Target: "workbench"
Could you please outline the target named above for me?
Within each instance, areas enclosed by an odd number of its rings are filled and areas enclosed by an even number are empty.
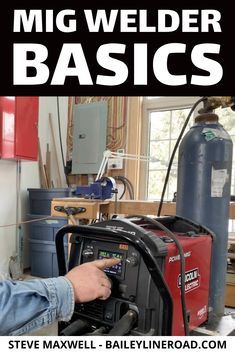
[[[74,217],[80,219],[85,218],[90,219],[94,219],[98,218],[96,213],[116,214],[120,214],[129,215],[133,214],[150,215],[156,215],[158,210],[159,202],[157,201],[133,200],[118,200],[116,204],[114,201],[109,200],[101,201],[99,200],[85,199],[73,197],[71,198],[56,198],[52,200],[51,207],[51,215],[56,217],[65,215],[60,212],[54,210],[54,206],[77,207],[82,207],[86,208],[86,212],[77,215]],[[175,215],[176,211],[176,202],[164,202],[162,208],[161,215]],[[230,212],[229,219],[235,219],[235,202],[230,202]]]
[[[51,205],[51,215],[57,217],[64,217],[64,213],[56,211],[55,208],[57,206],[70,207],[82,207],[86,208],[86,212],[75,215],[74,214],[74,218],[79,219],[95,219],[99,218],[99,215],[104,213],[109,215],[116,214],[130,215],[131,214],[152,215],[156,215],[158,210],[159,202],[148,201],[124,200],[115,201],[107,200],[103,201],[99,200],[85,199],[73,197],[71,198],[56,198],[52,200]],[[172,202],[164,202],[162,209],[162,215],[174,215],[176,211],[176,204]],[[235,210],[234,212],[234,218],[235,216]]]

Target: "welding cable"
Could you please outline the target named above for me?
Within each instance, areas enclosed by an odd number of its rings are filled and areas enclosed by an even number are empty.
[[[123,181],[126,185],[128,192],[130,196],[130,199],[133,200],[134,198],[134,189],[132,184],[129,179],[123,176],[119,176],[119,180],[123,180]]]
[[[124,180],[128,183],[126,184],[130,186],[130,190],[131,194],[130,195],[131,199],[134,199],[134,189],[133,185],[129,179],[127,177],[123,176],[122,175],[123,180]]]
[[[107,335],[110,336],[124,336],[128,334],[131,330],[136,322],[137,322],[138,316],[137,312],[136,312],[133,310],[128,310],[115,325],[109,332]]]
[[[127,178],[123,176],[123,179],[128,183],[126,184],[130,186],[131,193],[130,196],[133,201],[134,199],[134,189],[133,185],[128,178]]]
[[[120,197],[119,196],[119,200],[121,200],[125,194],[127,189],[126,183],[122,180],[121,181],[123,184],[124,188],[122,193]]]
[[[127,181],[125,179],[124,180],[122,176],[119,177],[120,179],[123,183],[128,191],[128,193],[131,200],[132,198],[132,193],[131,188]]]
[[[62,336],[70,336],[81,335],[85,333],[89,328],[90,330],[90,325],[86,320],[78,319],[70,324],[65,328],[61,331],[59,335]]]
[[[131,215],[126,217],[124,217],[128,219],[131,218],[139,218],[147,221],[156,226],[162,230],[174,241],[179,252],[180,258],[180,264],[181,284],[180,290],[181,292],[181,298],[182,312],[184,327],[185,335],[188,336],[189,334],[189,324],[187,318],[187,308],[186,304],[185,285],[185,261],[184,252],[182,247],[179,241],[173,232],[172,232],[166,227],[158,221],[146,216],[140,215]]]
[[[197,101],[195,102],[190,111],[186,119],[178,137],[171,155],[167,170],[166,176],[165,178],[163,187],[161,197],[158,208],[157,216],[159,217],[161,215],[162,205],[163,207],[164,198],[170,174],[171,169],[174,159],[176,152],[183,135],[185,130],[187,126],[191,116],[198,105],[202,102],[208,99],[206,98],[208,97],[202,97]]]
[[[121,200],[125,194],[126,192],[127,187],[125,181],[124,180],[119,177],[121,176],[116,176],[113,178],[117,181],[120,181],[123,185],[124,188],[122,193],[120,197],[119,196],[119,200]]]
[[[65,172],[65,168],[66,168],[64,155],[62,143],[61,128],[61,122],[60,111],[59,102],[59,98],[57,95],[57,118],[58,122],[59,136],[60,145],[61,153],[62,160],[64,173],[66,180],[67,185],[69,188],[69,182],[68,177]]]
[[[108,327],[102,326],[100,327],[94,331],[90,333],[85,334],[85,336],[99,336],[103,335],[102,336],[106,334],[108,330],[107,328]]]

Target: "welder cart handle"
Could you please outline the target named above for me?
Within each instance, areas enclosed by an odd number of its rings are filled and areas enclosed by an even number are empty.
[[[156,247],[148,233],[144,233],[140,236],[136,234],[131,234],[118,230],[109,229],[92,226],[72,225],[68,225],[63,227],[57,232],[55,241],[56,243],[56,248],[59,271],[59,276],[64,276],[67,272],[63,239],[65,234],[72,233],[85,237],[92,234],[92,238],[99,240],[106,240],[106,238],[113,238],[128,242],[140,253],[163,302],[163,319],[161,335],[166,336],[172,335],[173,304],[173,301],[168,287],[165,281],[156,259],[152,254],[156,252]]]

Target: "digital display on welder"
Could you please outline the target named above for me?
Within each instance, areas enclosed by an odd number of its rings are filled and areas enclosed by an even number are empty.
[[[123,255],[120,253],[110,251],[106,250],[99,250],[98,255],[98,259],[118,259],[122,260],[123,259]],[[111,267],[105,269],[104,272],[109,273],[107,274],[117,275],[121,275],[122,273],[122,262],[118,263],[118,264]]]

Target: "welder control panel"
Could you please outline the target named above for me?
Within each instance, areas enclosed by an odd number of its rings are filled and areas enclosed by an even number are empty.
[[[136,250],[131,245],[123,243],[119,243],[114,241],[101,241],[90,239],[84,239],[83,248],[81,254],[81,263],[83,263],[99,259],[109,259],[111,258],[120,259],[120,263],[111,267],[105,269],[104,272],[111,278],[113,283],[113,287],[112,294],[120,298],[124,298],[128,300],[133,300],[136,294],[136,290],[138,273],[139,268],[140,256]]]
[[[123,263],[122,265],[123,255],[120,253],[113,252],[111,251],[103,250],[99,250],[98,253],[98,259],[120,259],[120,261],[118,264],[111,267],[105,269],[104,272],[108,273],[107,274],[120,276],[122,275]]]

